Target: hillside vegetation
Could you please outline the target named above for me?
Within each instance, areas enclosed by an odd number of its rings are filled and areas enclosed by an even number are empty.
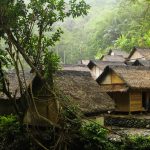
[[[141,0],[126,0],[128,1],[120,0],[106,0],[108,1],[100,0],[87,0],[87,3],[90,4],[91,8],[88,15],[85,17],[81,17],[75,20],[68,18],[64,23],[60,25],[63,26],[64,33],[62,37],[61,42],[58,42],[56,46],[52,48],[57,52],[61,58],[62,62],[67,64],[76,63],[82,59],[91,59],[98,58],[107,51],[111,48],[116,48],[121,49],[126,51],[130,51],[133,46],[144,47],[150,47],[150,25],[149,21],[150,11],[149,7],[150,3],[149,1]]]

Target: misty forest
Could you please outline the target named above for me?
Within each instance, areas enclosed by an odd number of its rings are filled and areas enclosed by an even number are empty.
[[[131,150],[150,150],[150,20],[150,0],[0,0],[0,150]]]

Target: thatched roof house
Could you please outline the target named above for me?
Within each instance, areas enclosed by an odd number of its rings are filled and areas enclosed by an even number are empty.
[[[62,70],[64,71],[59,71],[57,74],[56,81],[57,87],[59,87],[72,101],[72,103],[77,104],[81,110],[85,115],[89,115],[100,114],[108,111],[109,110],[113,110],[114,108],[114,103],[112,99],[105,93],[101,93],[99,86],[92,78],[90,72],[82,71]]]
[[[23,120],[25,124],[40,125],[42,125],[45,121],[43,123],[43,121],[37,114],[36,110],[32,101],[26,94],[27,92],[32,93],[35,100],[35,104],[37,108],[39,114],[50,120],[54,122],[57,122],[57,111],[55,105],[54,100],[50,94],[46,92],[46,89],[44,88],[42,80],[34,74],[29,72],[30,71],[25,71],[24,75],[24,77],[22,73],[20,73],[21,80],[24,88],[21,95],[20,91],[19,84],[17,76],[15,72],[13,71],[9,71],[6,75],[6,79],[8,80],[9,84],[9,90],[13,97],[14,97],[13,101],[8,98],[5,94],[1,92],[0,95],[0,115],[4,115],[14,113],[12,114],[16,114],[16,112],[14,108],[14,104],[17,108],[19,113],[22,114],[23,114],[24,118]],[[25,82],[26,80],[26,86],[28,87],[25,87]]]
[[[114,109],[114,103],[112,99],[105,93],[101,93],[99,89],[99,85],[91,78],[91,75],[88,68],[83,67],[84,69],[81,71],[79,71],[82,67],[77,67],[76,70],[71,70],[72,68],[65,70],[58,71],[55,76],[56,78],[55,83],[58,88],[71,99],[72,103],[79,105],[79,107],[85,115],[93,115],[103,113]],[[46,92],[46,89],[44,89],[41,80],[36,76],[35,75],[28,72],[25,72],[25,78],[27,82],[27,87],[32,84],[32,90],[35,100],[36,98],[35,103],[37,107],[39,114],[54,122],[57,122],[58,118],[58,113],[56,107],[56,103],[52,96]],[[16,74],[13,72],[11,72],[7,74],[8,81],[10,81],[9,86],[10,92],[14,95],[15,93],[16,97],[16,103],[19,109],[19,111],[24,113],[24,123],[31,124],[42,125],[43,123],[37,116],[35,109],[32,103],[33,102],[28,101],[23,95],[21,98],[20,92],[19,85]],[[15,113],[12,100],[9,104],[9,98],[2,93],[1,92],[0,103],[0,114],[2,115],[6,114]],[[22,80],[23,82],[23,77]]]
[[[134,111],[138,111],[149,110],[150,108],[150,69],[149,67],[137,66],[109,66],[105,68],[104,71],[97,80],[97,81],[100,85],[100,87],[101,91],[106,92],[115,100],[116,106],[116,110],[119,111],[127,111],[131,112]]]
[[[119,62],[115,61],[117,62],[113,61],[112,62],[110,61],[106,61],[94,60],[90,60],[89,64],[87,65],[91,72],[92,76],[95,80],[100,76],[106,66],[111,65],[117,65],[115,66],[120,65],[126,66],[125,65],[125,64],[126,63],[122,62],[117,61]]]
[[[105,61],[112,61],[116,62],[117,61],[121,62],[125,62],[129,55],[127,52],[117,49],[113,49],[113,51],[111,48],[107,54],[102,56],[100,59],[100,60]]]
[[[112,63],[112,61],[125,62],[126,59],[122,56],[118,55],[103,55],[100,59],[100,60],[105,61],[111,61]]]
[[[127,57],[128,59],[129,54],[125,51],[118,49],[110,49],[107,55],[118,56],[124,56],[122,57],[126,59]]]
[[[150,60],[150,49],[146,48],[133,48],[129,55],[128,60],[130,61],[134,61],[138,59],[143,60]]]

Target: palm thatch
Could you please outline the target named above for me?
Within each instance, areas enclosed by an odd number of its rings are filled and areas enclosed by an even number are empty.
[[[82,71],[62,70],[64,71],[61,71],[57,72],[56,83],[57,87],[58,87],[71,99],[72,103],[77,104],[84,114],[92,114],[106,112],[109,110],[113,110],[114,108],[114,103],[112,99],[105,93],[101,93],[99,86],[92,78],[90,72]]]

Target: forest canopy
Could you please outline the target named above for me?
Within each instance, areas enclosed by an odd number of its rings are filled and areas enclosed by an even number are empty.
[[[149,20],[150,14],[150,2],[147,0],[106,0],[108,1],[100,0],[87,0],[85,1],[92,6],[88,15],[88,16],[74,20],[70,19],[65,20],[65,23],[61,24],[63,26],[64,34],[61,41],[52,49],[61,57],[62,63],[76,63],[83,59],[92,59],[99,58],[110,49],[112,48],[124,50],[128,52],[134,47],[132,46],[141,47],[150,47],[150,24]]]

